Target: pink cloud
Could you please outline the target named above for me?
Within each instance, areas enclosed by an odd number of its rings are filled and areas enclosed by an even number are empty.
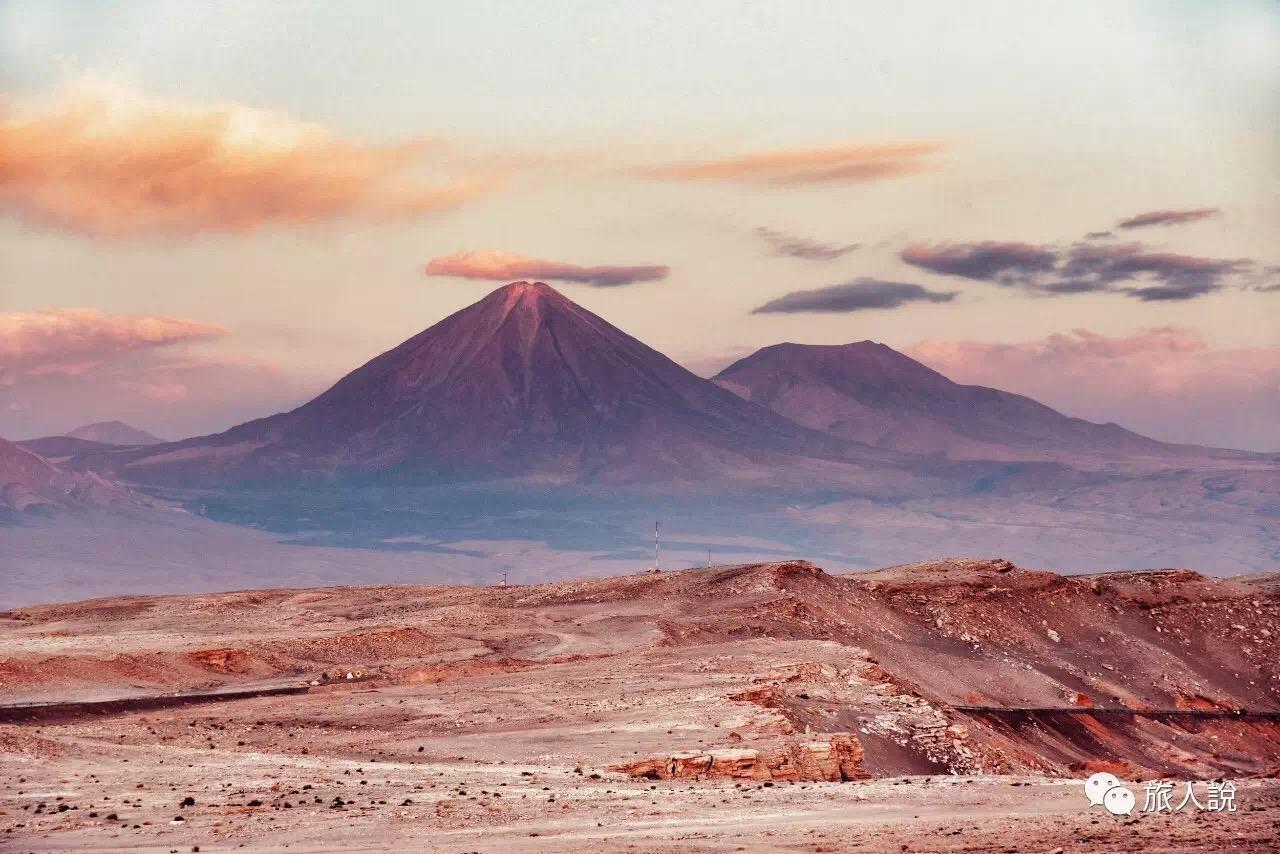
[[[84,308],[0,313],[0,436],[17,439],[60,433],[87,422],[118,419],[144,426],[161,435],[178,436],[209,432],[299,404],[324,384],[295,377],[263,363],[245,359],[197,355],[189,345],[216,340],[227,334],[221,327],[187,318],[149,315],[114,315]]]
[[[558,261],[540,259],[509,252],[487,250],[460,253],[431,259],[425,268],[427,275],[505,282],[524,279],[574,282],[603,287],[617,286],[664,278],[669,272],[668,266],[655,264],[635,265],[609,265],[587,266]]]
[[[164,436],[181,437],[215,432],[251,419],[293,408],[324,388],[325,379],[299,377],[264,363],[244,359],[183,357],[158,350],[132,352],[74,373],[48,373],[23,376],[7,386],[0,385],[0,436],[18,439],[61,433],[88,422],[119,419]]]
[[[110,315],[88,308],[64,309],[0,313],[0,377],[54,373],[77,373],[102,362],[129,352],[221,337],[226,333],[221,327],[185,318],[148,315]]]
[[[426,155],[440,153],[441,146],[420,139],[383,146],[343,140],[321,127],[233,104],[194,106],[149,100],[127,89],[88,79],[73,85],[51,103],[36,106],[10,100],[0,114],[0,208],[30,224],[104,238],[128,238],[155,235],[189,236],[206,232],[246,232],[268,223],[300,224],[344,217],[379,219],[413,217],[453,207],[490,188],[495,177],[471,170],[444,179],[423,173],[427,165],[441,169],[442,157],[426,165]]]
[[[778,185],[795,185],[833,183],[854,183],[913,174],[927,170],[931,165],[925,158],[943,150],[944,146],[936,142],[875,143],[847,144],[810,148],[783,149],[701,161],[686,161],[647,167],[637,170],[637,174],[647,177],[689,181],[740,181]]]
[[[1081,328],[1042,339],[1011,344],[950,340],[926,340],[906,349],[907,353],[958,382],[990,386],[1025,394],[1070,414],[1095,421],[1111,421],[1162,440],[1267,451],[1280,450],[1275,424],[1280,423],[1280,348],[1212,349],[1196,331],[1176,325],[1143,330],[1128,336],[1109,336]]]

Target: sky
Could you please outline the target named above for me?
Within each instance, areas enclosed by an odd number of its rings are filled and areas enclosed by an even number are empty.
[[[0,2],[0,436],[25,439],[115,417],[167,438],[205,433],[297,405],[377,354],[512,279],[543,279],[631,334],[705,375],[768,343],[884,341],[956,379],[1027,393],[1072,415],[1113,422],[1168,440],[1280,451],[1280,5],[1270,2],[895,3],[524,3]]]

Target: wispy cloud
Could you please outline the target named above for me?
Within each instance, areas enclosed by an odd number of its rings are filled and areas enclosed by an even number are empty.
[[[771,248],[774,254],[810,260],[828,261],[837,259],[860,248],[860,244],[854,243],[844,244],[826,243],[788,234],[766,227],[760,227],[754,230]]]
[[[263,363],[245,359],[216,357],[201,358],[160,349],[129,352],[72,373],[48,373],[19,377],[6,385],[0,382],[0,434],[13,439],[61,433],[80,424],[104,420],[121,419],[164,436],[181,437],[215,432],[266,414],[291,409],[323,389],[333,378],[302,378]]]
[[[1095,292],[1120,293],[1145,302],[1188,300],[1225,288],[1232,277],[1249,272],[1255,264],[1248,259],[1218,259],[1149,250],[1140,243],[1104,244],[1077,243],[1065,249],[1023,243],[990,241],[978,243],[929,245],[917,244],[906,247],[899,256],[905,263],[940,274],[978,280],[1047,295],[1062,295]]]
[[[300,378],[263,363],[244,358],[212,355],[189,346],[220,339],[228,333],[222,327],[182,317],[110,314],[90,309],[60,309],[43,311],[0,313],[0,434],[13,439],[58,433],[83,423],[117,418],[145,426],[160,434],[177,436],[208,432],[296,405],[323,387],[323,378]]]
[[[1280,418],[1280,348],[1212,349],[1196,331],[1182,326],[1164,326],[1115,337],[1081,328],[1022,343],[941,340],[924,341],[906,349],[907,353],[957,381],[992,386],[1026,394],[1070,414],[1101,422],[1114,421],[1139,432],[1168,440],[1270,451],[1280,450],[1274,427]]]
[[[676,162],[641,168],[636,173],[647,177],[689,181],[736,181],[777,185],[795,185],[862,182],[916,174],[932,167],[928,157],[943,150],[944,146],[936,142],[904,142],[898,143],[836,145],[824,147],[776,150],[709,160]]]
[[[812,290],[794,291],[756,308],[753,313],[798,313],[807,312],[830,313],[845,313],[873,309],[891,309],[915,302],[939,303],[952,301],[958,293],[933,291],[916,284],[886,281],[863,277],[855,281]]]
[[[524,279],[539,279],[580,283],[601,287],[612,287],[665,278],[670,267],[655,264],[633,265],[597,265],[587,266],[559,261],[540,259],[509,252],[487,250],[452,254],[431,259],[425,269],[428,275],[453,277],[491,281],[508,281]]]
[[[322,127],[234,104],[195,106],[151,100],[131,90],[91,79],[72,84],[53,101],[37,105],[9,99],[0,113],[0,210],[34,225],[104,238],[134,238],[158,235],[189,236],[210,232],[246,232],[267,224],[303,224],[350,216],[374,220],[414,217],[451,208],[491,188],[497,176],[462,167],[450,176],[442,144],[419,139],[392,145],[372,145],[341,139]]]
[[[74,373],[125,353],[221,337],[226,333],[221,327],[185,318],[147,315],[108,315],[90,308],[0,313],[0,382],[11,382],[15,376],[55,373]]]
[[[1158,226],[1163,226],[1187,223],[1201,220],[1215,216],[1221,212],[1219,208],[1203,208],[1187,210],[1162,210],[1143,213],[1118,222],[1116,227],[1123,229],[1131,229]]]

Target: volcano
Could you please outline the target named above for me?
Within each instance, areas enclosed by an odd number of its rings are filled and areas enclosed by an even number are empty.
[[[719,385],[810,428],[859,442],[909,453],[936,454],[959,459],[1011,460],[1018,459],[1059,459],[1068,454],[1139,456],[1202,455],[1207,449],[1164,444],[1111,424],[1098,424],[1068,416],[1027,397],[991,388],[960,384],[879,342],[864,341],[843,345],[806,345],[787,343],[766,347],[736,362],[713,378]]]
[[[548,483],[688,479],[717,475],[765,477],[781,456],[841,457],[849,444],[806,428],[704,380],[568,299],[547,284],[521,281],[506,285],[356,369],[318,397],[295,410],[241,425],[222,434],[101,456],[129,480],[154,483],[219,485],[286,482],[300,478],[397,479],[423,482],[536,477]]]

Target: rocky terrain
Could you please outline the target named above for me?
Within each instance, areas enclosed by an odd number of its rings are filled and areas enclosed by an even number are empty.
[[[1012,850],[1190,850],[1217,843],[1235,850],[1267,850],[1280,820],[1279,596],[1273,576],[1214,580],[1186,570],[1070,576],[1027,570],[1001,560],[949,560],[838,576],[801,560],[507,587],[347,587],[108,599],[15,609],[0,617],[0,764],[0,833],[19,850],[302,849],[427,845],[462,851],[642,849],[660,851]],[[1232,779],[1240,785],[1240,812],[1118,817],[1086,810],[1079,781],[1100,769],[1130,781]]]

